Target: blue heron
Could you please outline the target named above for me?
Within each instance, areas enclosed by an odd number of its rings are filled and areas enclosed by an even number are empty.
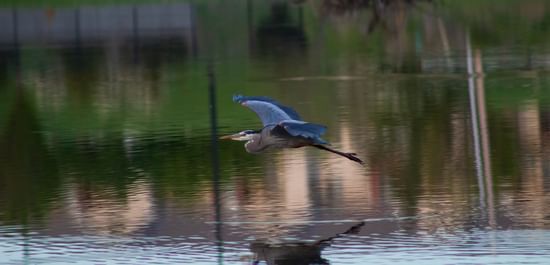
[[[234,95],[233,101],[251,109],[258,115],[263,124],[263,128],[259,130],[245,130],[238,133],[221,137],[221,139],[228,139],[240,141],[246,141],[245,146],[246,151],[250,153],[259,153],[271,148],[297,148],[307,146],[311,146],[340,155],[358,163],[363,164],[362,160],[357,157],[355,153],[351,153],[341,152],[328,147],[328,143],[320,137],[326,131],[326,126],[318,124],[306,122],[302,120],[297,112],[291,108],[283,105],[268,97],[260,96],[249,97],[240,95]]]

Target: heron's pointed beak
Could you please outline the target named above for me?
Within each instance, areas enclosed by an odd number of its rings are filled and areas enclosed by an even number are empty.
[[[227,135],[219,137],[219,139],[230,140],[237,140],[237,137],[238,139],[241,135],[238,133],[236,134]]]

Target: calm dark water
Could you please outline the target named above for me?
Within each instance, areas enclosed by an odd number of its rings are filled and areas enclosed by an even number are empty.
[[[2,264],[409,264],[546,264],[550,263],[550,37],[550,5],[544,1],[385,1],[378,5],[371,1],[248,1],[199,1],[168,3],[67,4],[63,1],[47,7],[30,3],[0,8],[0,162],[0,260]],[[329,126],[325,137],[334,148],[355,152],[366,162],[364,167],[331,154],[305,148],[249,155],[240,142],[217,142],[212,122],[220,135],[261,127],[254,113],[230,101],[234,93],[271,96],[296,109],[306,120]],[[209,91],[207,67],[211,64],[217,86]]]

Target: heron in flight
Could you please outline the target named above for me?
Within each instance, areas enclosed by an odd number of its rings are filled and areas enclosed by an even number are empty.
[[[302,120],[296,111],[289,107],[283,105],[268,97],[259,96],[249,97],[241,95],[234,95],[233,101],[251,109],[258,115],[263,124],[263,128],[259,130],[245,130],[238,133],[221,137],[221,139],[228,139],[240,141],[246,141],[245,146],[246,151],[250,153],[259,153],[271,148],[297,148],[307,146],[312,146],[322,150],[328,151],[362,164],[364,162],[357,157],[355,153],[351,153],[341,152],[328,147],[328,143],[320,137],[326,131],[326,126],[307,122]]]

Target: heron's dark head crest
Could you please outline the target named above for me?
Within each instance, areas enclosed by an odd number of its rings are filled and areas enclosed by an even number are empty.
[[[235,94],[234,96],[233,94],[233,101],[237,103],[241,103],[243,102],[245,98],[244,96],[239,94]]]
[[[257,134],[261,132],[257,130],[245,130],[240,133],[249,134]]]

